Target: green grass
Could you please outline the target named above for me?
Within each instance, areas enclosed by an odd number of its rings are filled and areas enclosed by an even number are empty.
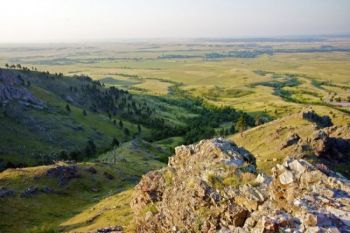
[[[251,152],[256,157],[256,161],[258,168],[267,173],[271,173],[271,168],[275,166],[277,163],[281,163],[286,156],[293,155],[295,152],[293,146],[281,150],[281,146],[287,139],[291,133],[297,133],[302,138],[311,137],[313,133],[316,129],[315,125],[305,120],[301,119],[298,113],[291,115],[248,130],[243,133],[243,137],[239,134],[237,134],[227,137],[236,143]],[[313,108],[319,115],[327,115],[331,117],[334,124],[338,126],[350,125],[350,117],[345,113],[330,108],[325,106],[314,106]],[[333,111],[333,115],[329,113]]]
[[[169,156],[160,147],[138,139],[125,143],[119,148],[101,155],[98,162],[79,163],[79,173],[82,177],[70,181],[67,186],[60,186],[57,179],[45,175],[47,170],[56,165],[42,166],[18,169],[8,169],[0,174],[0,187],[6,187],[16,191],[17,195],[14,197],[0,198],[0,215],[3,216],[0,221],[0,230],[6,232],[43,231],[47,229],[82,230],[86,231],[111,224],[127,226],[131,218],[131,213],[129,205],[132,186],[136,184],[142,175],[151,170],[159,169],[166,165],[160,161],[163,156]],[[19,193],[30,186],[41,187],[48,187],[56,191],[51,194],[40,193],[31,197],[25,198],[20,197]],[[85,169],[91,166],[97,170],[97,174],[92,174]],[[105,172],[113,175],[114,179],[110,180],[103,176]]]
[[[349,107],[333,107],[327,102],[333,96],[346,100],[349,96],[350,54],[345,52],[299,53],[276,53],[272,55],[263,55],[252,58],[228,58],[213,60],[202,59],[208,53],[226,54],[231,51],[243,49],[241,43],[188,43],[161,43],[152,45],[144,43],[120,43],[97,45],[92,49],[87,47],[83,50],[73,45],[67,45],[67,50],[57,50],[55,46],[41,50],[15,49],[1,50],[0,63],[4,64],[13,61],[53,72],[62,72],[67,75],[86,74],[97,80],[104,82],[107,87],[114,86],[130,91],[138,103],[147,103],[161,119],[171,126],[183,127],[191,119],[198,116],[198,111],[191,108],[192,102],[179,98],[183,95],[203,98],[206,104],[221,106],[229,106],[256,115],[272,117],[276,120],[244,132],[243,137],[239,134],[228,137],[255,155],[258,169],[270,173],[271,168],[293,152],[293,148],[279,149],[291,131],[298,133],[301,137],[308,137],[316,129],[313,125],[299,118],[296,114],[307,105],[312,105],[317,112],[323,115],[330,115],[335,125],[350,125]],[[118,148],[102,153],[94,162],[80,163],[82,167],[95,166],[99,175],[93,176],[84,171],[81,179],[74,180],[64,189],[57,186],[57,181],[43,175],[50,166],[8,170],[0,174],[0,186],[6,186],[19,192],[32,185],[62,189],[62,194],[39,194],[31,198],[24,199],[19,197],[0,199],[0,231],[11,232],[53,232],[57,230],[86,232],[110,225],[123,225],[128,232],[132,213],[129,206],[131,195],[130,187],[147,171],[163,167],[169,155],[173,154],[173,148],[183,143],[185,138],[179,136],[159,139],[151,144],[142,139],[151,139],[154,133],[151,128],[142,126],[141,134],[137,139],[130,141],[131,137],[125,137],[123,130],[112,124],[114,120],[122,119],[125,127],[131,130],[131,135],[137,132],[137,125],[117,114],[111,121],[105,113],[93,113],[87,109],[87,117],[82,114],[84,107],[73,103],[69,114],[65,109],[68,86],[78,85],[75,79],[65,78],[52,85],[45,79],[34,79],[30,91],[50,105],[50,111],[40,111],[28,109],[16,120],[7,118],[0,114],[0,159],[16,163],[36,164],[41,157],[52,152],[84,148],[88,139],[93,139],[101,151],[110,146],[113,137],[124,143]],[[270,46],[274,49],[297,49],[321,46],[325,42],[285,43],[256,43],[255,47]],[[223,185],[237,186],[242,183],[249,183],[251,177],[247,176],[245,181],[230,177],[211,177],[210,179],[219,189]],[[327,40],[328,44],[349,48],[350,42],[346,40]],[[30,128],[22,122],[25,116],[30,116],[35,122]],[[111,181],[102,176],[104,171],[115,174],[115,179]],[[168,92],[175,87],[179,88],[180,97]],[[177,55],[178,59],[162,59],[168,55]],[[171,184],[171,174],[165,174],[167,183]],[[231,123],[222,123],[220,127],[229,128]],[[92,192],[91,188],[97,188],[99,192]],[[338,170],[346,170],[346,167],[338,167]]]
[[[113,180],[106,179],[103,175],[104,172],[110,172],[117,173],[117,168],[108,165],[96,164],[87,163],[89,164],[79,164],[80,167],[79,172],[83,178],[71,180],[66,187],[59,186],[56,179],[46,176],[45,171],[54,166],[44,166],[40,167],[10,170],[1,173],[0,178],[0,186],[5,186],[16,191],[17,196],[0,199],[1,211],[0,229],[5,232],[25,232],[37,228],[45,228],[46,225],[57,226],[65,219],[73,216],[104,197],[113,193],[119,188],[125,188],[127,184],[117,177]],[[40,193],[32,197],[24,198],[18,196],[18,194],[30,186],[43,187],[49,187],[58,193],[47,194]],[[94,166],[97,170],[97,175],[92,175],[83,169],[89,166]],[[94,188],[96,192],[90,191]]]

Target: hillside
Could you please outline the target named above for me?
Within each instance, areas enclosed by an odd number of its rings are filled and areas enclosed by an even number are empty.
[[[177,95],[162,97],[134,94],[122,89],[111,86],[107,86],[84,75],[69,77],[59,74],[51,74],[47,72],[41,72],[18,65],[16,69],[0,69],[0,119],[1,123],[0,128],[0,170],[9,167],[24,167],[29,165],[48,164],[55,160],[66,159],[81,161],[94,158],[99,154],[134,138],[140,138],[150,141],[164,140],[172,137],[182,137],[181,141],[192,142],[206,137],[210,137],[220,130],[220,124],[237,121],[242,112],[237,112],[231,108],[214,108],[206,105],[199,99]],[[174,146],[170,140],[169,146],[163,143],[163,147],[170,147]]]
[[[287,195],[277,193],[280,187],[277,181],[270,182],[279,178],[277,174],[282,174],[286,168],[279,166],[287,160],[292,168],[295,164],[303,164],[307,171],[303,176],[312,176],[316,174],[322,176],[334,176],[338,179],[343,180],[342,176],[328,170],[327,166],[348,177],[350,138],[348,125],[350,121],[347,115],[342,112],[334,112],[328,119],[329,109],[316,107],[317,112],[307,107],[301,112],[245,131],[242,138],[240,133],[231,137],[239,147],[230,142],[219,139],[203,141],[195,145],[177,147],[174,156],[170,158],[168,167],[151,172],[144,176],[133,192],[123,193],[123,201],[114,202],[123,206],[122,212],[127,220],[119,224],[113,221],[102,223],[111,216],[119,216],[119,209],[109,209],[103,210],[99,205],[81,214],[77,218],[86,220],[89,216],[102,215],[96,223],[79,228],[83,233],[87,230],[117,225],[122,226],[125,232],[166,232],[176,226],[178,230],[207,232],[208,229],[218,229],[227,227],[242,226],[247,222],[245,232],[252,232],[254,224],[257,232],[263,228],[263,223],[257,223],[262,215],[265,220],[274,227],[270,232],[275,232],[287,230],[282,219],[292,225],[291,219],[298,215],[299,221],[310,221],[305,219],[309,215],[302,212],[288,212],[295,207],[291,206],[281,212],[277,211],[281,204],[280,195]],[[296,196],[286,196],[289,201],[304,197],[298,195],[300,182],[306,182],[296,179],[293,184],[284,187]],[[312,225],[294,225],[295,229],[303,229],[313,227],[315,223],[306,223]],[[302,195],[316,195],[315,191],[307,189]],[[326,208],[323,204],[315,202],[321,212]],[[101,202],[101,206],[112,203],[111,198]],[[314,139],[319,132],[325,132],[325,137]],[[266,201],[271,192],[275,195],[273,201]],[[268,215],[267,211],[271,211],[272,205],[277,215]],[[347,186],[341,186],[344,192],[350,192]],[[308,185],[307,187],[317,187],[323,190],[323,186]],[[338,192],[336,188],[332,185],[331,192]],[[336,202],[342,202],[340,195]],[[268,189],[270,183],[276,185]],[[233,198],[235,205],[230,195],[238,195]],[[349,181],[340,181],[347,185]],[[319,225],[320,229],[328,227]],[[338,212],[342,213],[347,209],[343,209]],[[301,137],[296,140],[294,135]],[[276,174],[276,168],[281,170]],[[131,200],[131,210],[128,204]],[[348,229],[344,224],[342,229]],[[263,200],[258,199],[263,195]],[[209,227],[206,231],[204,227]],[[322,180],[327,178],[318,178]]]
[[[167,153],[159,147],[140,140],[133,140],[112,151],[102,155],[95,162],[73,163],[60,162],[53,165],[41,166],[26,168],[8,169],[0,173],[0,215],[4,217],[0,218],[0,226],[1,232],[37,232],[57,229],[60,224],[63,230],[76,229],[95,229],[112,224],[127,226],[131,215],[126,215],[124,221],[121,217],[125,208],[126,214],[130,212],[129,202],[124,201],[130,199],[130,190],[139,180],[141,176],[151,170],[158,169],[166,165],[161,160],[167,157]],[[93,214],[86,209],[96,205]],[[113,216],[108,215],[109,210],[114,210]],[[28,216],[28,212],[33,213]]]
[[[346,144],[346,140],[350,140],[350,118],[348,114],[325,107],[315,106],[311,108],[307,108],[298,113],[276,120],[248,130],[241,134],[236,134],[227,138],[236,142],[236,144],[245,148],[256,156],[256,160],[258,167],[268,173],[274,165],[283,161],[286,156],[293,155],[300,155],[305,157],[309,154],[313,154],[319,142],[316,138],[317,134],[323,131],[328,135],[323,146],[319,145],[321,152],[325,150],[322,156],[318,156],[325,163],[335,169],[340,171],[345,175],[350,176],[349,171],[346,164],[350,162],[344,154],[342,159],[339,158],[339,153],[347,154],[347,152],[336,151],[337,144],[333,144],[326,145],[328,141],[332,141],[328,138],[338,138],[340,143]],[[319,124],[319,118],[323,116],[329,117],[331,124],[325,127]],[[303,113],[309,113],[315,118],[304,116]]]
[[[0,47],[0,60],[7,68],[0,68],[0,233],[48,233],[69,232],[73,233],[150,232],[241,232],[349,232],[350,210],[349,202],[350,154],[349,79],[350,43],[348,38],[325,38],[319,41],[298,40],[262,41],[200,40],[184,42],[151,43],[147,42],[43,45],[18,47]]]
[[[145,104],[133,100],[129,93],[118,89],[104,89],[101,84],[83,76],[73,78],[65,77],[61,74],[51,74],[44,72],[28,71],[23,68],[23,70],[0,70],[0,77],[1,127],[1,152],[0,156],[3,161],[3,166],[11,167],[11,164],[22,166],[33,164],[44,163],[53,159],[80,159],[84,156],[94,155],[98,151],[104,150],[111,147],[112,139],[116,138],[120,141],[130,140],[135,134],[145,138],[151,134],[147,126],[142,126],[134,113],[149,107]],[[152,118],[151,112],[147,112],[147,119]],[[94,143],[93,147],[89,149],[89,142]],[[145,118],[142,112],[139,117]],[[132,111],[129,107],[134,106]]]
[[[257,184],[262,178],[270,183],[270,178],[277,179],[272,169],[285,161],[290,155],[312,172],[318,169],[327,176],[335,173],[325,172],[326,166],[348,176],[350,138],[348,125],[350,121],[347,115],[340,111],[329,115],[329,110],[325,108],[315,108],[316,112],[308,108],[299,113],[267,123],[229,137],[233,139],[237,146],[221,139],[203,141],[197,145],[176,147],[175,155],[169,161],[169,167],[163,168],[170,152],[168,145],[179,143],[180,138],[171,138],[150,143],[140,139],[131,140],[108,152],[101,154],[90,162],[66,164],[62,163],[46,166],[16,169],[9,169],[1,173],[0,179],[1,195],[1,215],[7,215],[1,221],[0,228],[6,232],[48,231],[58,229],[64,232],[94,232],[100,229],[121,229],[125,232],[134,232],[135,228],[150,232],[147,228],[177,226],[182,229],[180,222],[158,222],[158,213],[184,218],[190,218],[186,229],[202,229],[205,219],[219,218],[217,214],[226,211],[223,190],[230,189],[230,193],[242,192],[241,195],[252,195],[252,200],[247,200],[234,196],[236,207],[229,207],[229,211],[239,211],[240,215],[235,217],[236,212],[225,214],[228,218],[218,220],[223,222],[221,226],[231,226],[232,221],[239,226],[248,221],[245,216],[252,214],[252,221],[258,221],[256,216],[267,215],[263,212],[258,212],[254,206],[269,206],[277,204],[264,201],[257,203],[250,187],[255,187],[264,196],[274,191],[274,187],[267,191],[266,183]],[[19,228],[12,221],[18,221],[17,216],[29,210],[36,211],[34,215],[21,217]],[[279,226],[280,216],[291,218],[288,211],[282,215],[268,216],[269,219]],[[185,207],[187,199],[196,210],[190,215],[183,215]],[[212,207],[208,200],[216,200],[218,193],[224,198],[219,206]],[[209,199],[189,199],[194,191],[207,195]],[[162,169],[146,174],[134,191],[133,187],[146,172],[157,169]],[[313,136],[321,131],[325,132],[324,136],[317,139]],[[168,192],[161,198],[168,201],[163,203],[157,196],[161,193]],[[217,226],[210,219],[208,227]],[[215,152],[219,157],[210,158]],[[236,163],[239,169],[231,169]],[[203,187],[212,194],[204,192]],[[233,161],[226,160],[233,156]],[[273,201],[278,201],[277,195]],[[177,188],[176,192],[170,187]],[[162,226],[157,224],[171,224]],[[277,209],[279,205],[272,207]],[[308,149],[304,150],[306,144]]]

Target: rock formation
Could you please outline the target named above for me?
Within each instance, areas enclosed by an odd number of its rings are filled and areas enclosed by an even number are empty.
[[[309,121],[315,123],[319,129],[320,128],[321,128],[333,126],[333,124],[331,118],[328,116],[319,116],[314,110],[310,109],[306,109],[300,113],[301,117],[302,118]]]
[[[32,94],[27,88],[24,84],[25,83],[23,79],[18,75],[16,77],[16,75],[13,71],[5,70],[1,70],[0,73],[0,104],[4,104],[9,102],[12,101],[17,101],[22,104],[26,106],[33,106],[41,109],[45,107],[45,106],[44,102]]]
[[[202,140],[197,145],[181,146],[176,148],[176,154],[170,158],[168,167],[157,171],[152,171],[145,175],[135,189],[131,205],[134,212],[134,224],[137,232],[260,232],[350,232],[350,181],[324,166],[313,165],[304,160],[288,157],[284,163],[273,168],[271,177],[256,170],[254,157],[248,152],[232,143],[222,139]]]

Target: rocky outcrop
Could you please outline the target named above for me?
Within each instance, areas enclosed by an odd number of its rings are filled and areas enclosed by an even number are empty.
[[[46,175],[52,177],[57,178],[60,186],[63,186],[68,184],[70,180],[77,178],[80,178],[81,176],[78,170],[78,166],[74,165],[65,166],[58,165],[58,166],[51,168],[48,171],[47,169]]]
[[[133,222],[137,232],[259,232],[346,232],[350,231],[350,181],[323,166],[315,166],[301,159],[288,158],[284,163],[273,168],[271,176],[259,173],[255,165],[255,159],[250,153],[230,142],[221,139],[203,140],[195,145],[177,147],[175,155],[170,158],[168,167],[158,171],[151,172],[144,176],[135,189],[131,205],[135,214]]]
[[[286,141],[282,144],[281,149],[282,149],[286,148],[290,146],[298,143],[300,139],[300,136],[298,134],[294,133],[290,135]]]
[[[123,228],[120,226],[116,226],[114,227],[107,227],[99,229],[95,231],[89,232],[92,233],[123,233]]]
[[[333,125],[331,118],[328,116],[319,116],[314,110],[310,109],[306,109],[300,113],[301,118],[302,118],[311,122],[315,123],[319,129],[320,128],[329,127]]]
[[[329,165],[332,164],[337,164],[341,166],[345,166],[350,165],[350,126],[331,126],[333,127],[328,127],[311,132],[309,136],[300,137],[297,133],[291,132],[290,136],[283,142],[280,149],[291,148],[289,151],[293,151],[293,153],[296,157],[303,158],[307,158],[320,161]]]
[[[26,198],[34,196],[40,193],[44,193],[48,194],[50,193],[54,193],[54,190],[48,187],[44,187],[42,188],[34,186],[33,186],[26,188],[20,195],[20,197]]]
[[[22,104],[28,106],[33,106],[41,109],[45,107],[45,106],[44,102],[32,94],[27,88],[24,84],[24,80],[18,75],[17,75],[12,71],[5,70],[1,70],[0,75],[0,103],[3,104],[7,103],[11,101],[17,101]]]
[[[310,146],[314,152],[316,156],[323,158],[340,161],[349,159],[350,149],[350,140],[348,139],[333,137],[326,131],[322,130],[320,130],[315,132],[313,136],[309,141]]]
[[[3,198],[13,196],[15,195],[15,191],[7,188],[5,187],[0,187],[0,198]]]

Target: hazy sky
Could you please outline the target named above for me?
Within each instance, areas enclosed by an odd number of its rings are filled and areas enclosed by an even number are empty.
[[[192,37],[234,37],[257,36],[302,35],[342,33],[350,33],[350,0],[0,0],[0,42],[58,42],[99,40],[123,38]]]

